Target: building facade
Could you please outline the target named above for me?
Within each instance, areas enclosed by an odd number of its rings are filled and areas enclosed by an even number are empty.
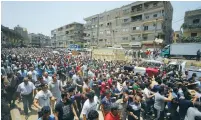
[[[15,28],[14,26],[14,31],[15,31],[21,35],[24,39],[23,43],[26,45],[29,45],[30,43],[29,37],[28,36],[28,32],[26,28],[20,27],[18,24]]]
[[[23,45],[24,38],[18,33],[12,29],[9,28],[2,25],[1,26],[1,46],[4,47],[18,47]]]
[[[182,42],[180,41],[179,40],[182,35],[182,32],[180,31],[174,31],[173,37],[173,41],[174,43],[178,42]]]
[[[42,47],[51,46],[51,40],[49,36],[46,36],[42,34],[38,33],[39,34],[31,33],[29,35],[30,42],[31,40],[30,45],[33,47]]]
[[[62,47],[60,48],[66,47],[71,44],[79,44],[77,43],[81,44],[85,43],[84,39],[83,38],[83,24],[75,22],[74,22],[70,24],[68,24],[66,25],[58,28],[51,31],[51,35],[52,45],[54,47]]]
[[[84,19],[87,22],[84,26],[84,32],[86,36],[84,38],[90,46],[95,46],[104,47],[108,46],[121,45],[122,47],[126,47],[139,46],[142,44],[151,43],[155,40],[155,38],[163,39],[166,44],[170,43],[172,38],[171,39],[172,31],[172,23],[173,7],[169,1],[148,1],[150,2],[143,1],[139,1],[120,7],[122,8],[116,8],[112,10],[91,16]]]
[[[199,10],[194,10],[185,12],[185,15],[183,27],[183,33],[184,37],[195,37],[200,36],[201,38],[201,9],[197,9]]]

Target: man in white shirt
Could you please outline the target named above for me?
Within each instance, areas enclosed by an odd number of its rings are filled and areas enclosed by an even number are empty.
[[[42,84],[39,86],[43,89],[39,91],[36,95],[34,99],[34,105],[37,109],[38,107],[38,117],[40,118],[42,116],[41,111],[42,107],[47,106],[52,106],[50,105],[52,100],[52,104],[55,100],[55,99],[50,91],[49,89],[48,91],[48,85],[46,84]]]
[[[52,82],[52,77],[49,76],[47,72],[44,72],[43,79],[45,82],[46,80],[48,84],[51,80]]]
[[[33,83],[34,82],[38,81],[37,80],[37,71],[35,71],[33,67],[30,67],[30,70],[27,74],[32,76]]]
[[[83,120],[87,120],[88,116],[88,113],[92,110],[97,110],[97,108],[98,102],[99,102],[97,97],[94,97],[94,93],[95,92],[91,91],[90,92],[86,94],[87,98],[88,98],[85,102],[83,106],[81,114],[83,115]]]
[[[33,83],[29,81],[27,77],[25,77],[24,80],[25,81],[20,84],[19,85],[17,89],[17,92],[21,94],[22,98],[23,105],[25,114],[28,115],[28,104],[29,106],[29,110],[32,110],[31,106],[33,101],[33,98],[35,87]]]
[[[52,76],[53,80],[48,83],[48,87],[52,94],[53,94],[54,98],[56,98],[57,101],[60,101],[61,99],[61,91],[63,91],[62,87],[61,82],[60,80],[57,80],[57,75],[55,74]],[[52,110],[54,108],[52,105]]]
[[[80,81],[80,79],[77,72],[72,76],[73,84],[75,87],[76,85],[75,90],[77,93],[78,89],[77,87],[80,87],[81,89],[82,85],[80,85],[79,86],[78,81]]]

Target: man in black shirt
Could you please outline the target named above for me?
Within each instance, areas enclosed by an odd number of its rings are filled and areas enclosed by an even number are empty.
[[[74,108],[73,103],[73,102],[70,98],[70,94],[68,93],[62,93],[61,97],[62,97],[61,101],[58,102],[55,107],[55,114],[58,118],[58,120],[74,120],[74,116],[75,118],[75,120],[78,120],[78,117]]]

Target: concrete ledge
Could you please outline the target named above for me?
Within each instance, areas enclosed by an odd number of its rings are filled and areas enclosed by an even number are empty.
[[[21,117],[21,115],[18,109],[16,108],[15,108],[10,111],[11,119],[14,120],[22,120]]]

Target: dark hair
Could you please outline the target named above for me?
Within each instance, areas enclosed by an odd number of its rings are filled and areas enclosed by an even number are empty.
[[[88,115],[88,119],[86,120],[93,120],[98,118],[99,117],[99,113],[95,110],[90,110],[92,111],[89,111]]]
[[[65,93],[67,92],[62,92],[61,95],[62,100],[67,94]]]
[[[164,87],[162,86],[160,86],[157,91],[161,94],[162,93],[164,93]]]
[[[83,78],[84,82],[88,82],[88,78],[86,77]]]
[[[146,89],[147,88],[149,87],[151,83],[149,82],[148,81],[145,85]]]
[[[50,107],[48,106],[44,106],[41,111],[42,111],[43,114],[50,113],[51,111]]]

